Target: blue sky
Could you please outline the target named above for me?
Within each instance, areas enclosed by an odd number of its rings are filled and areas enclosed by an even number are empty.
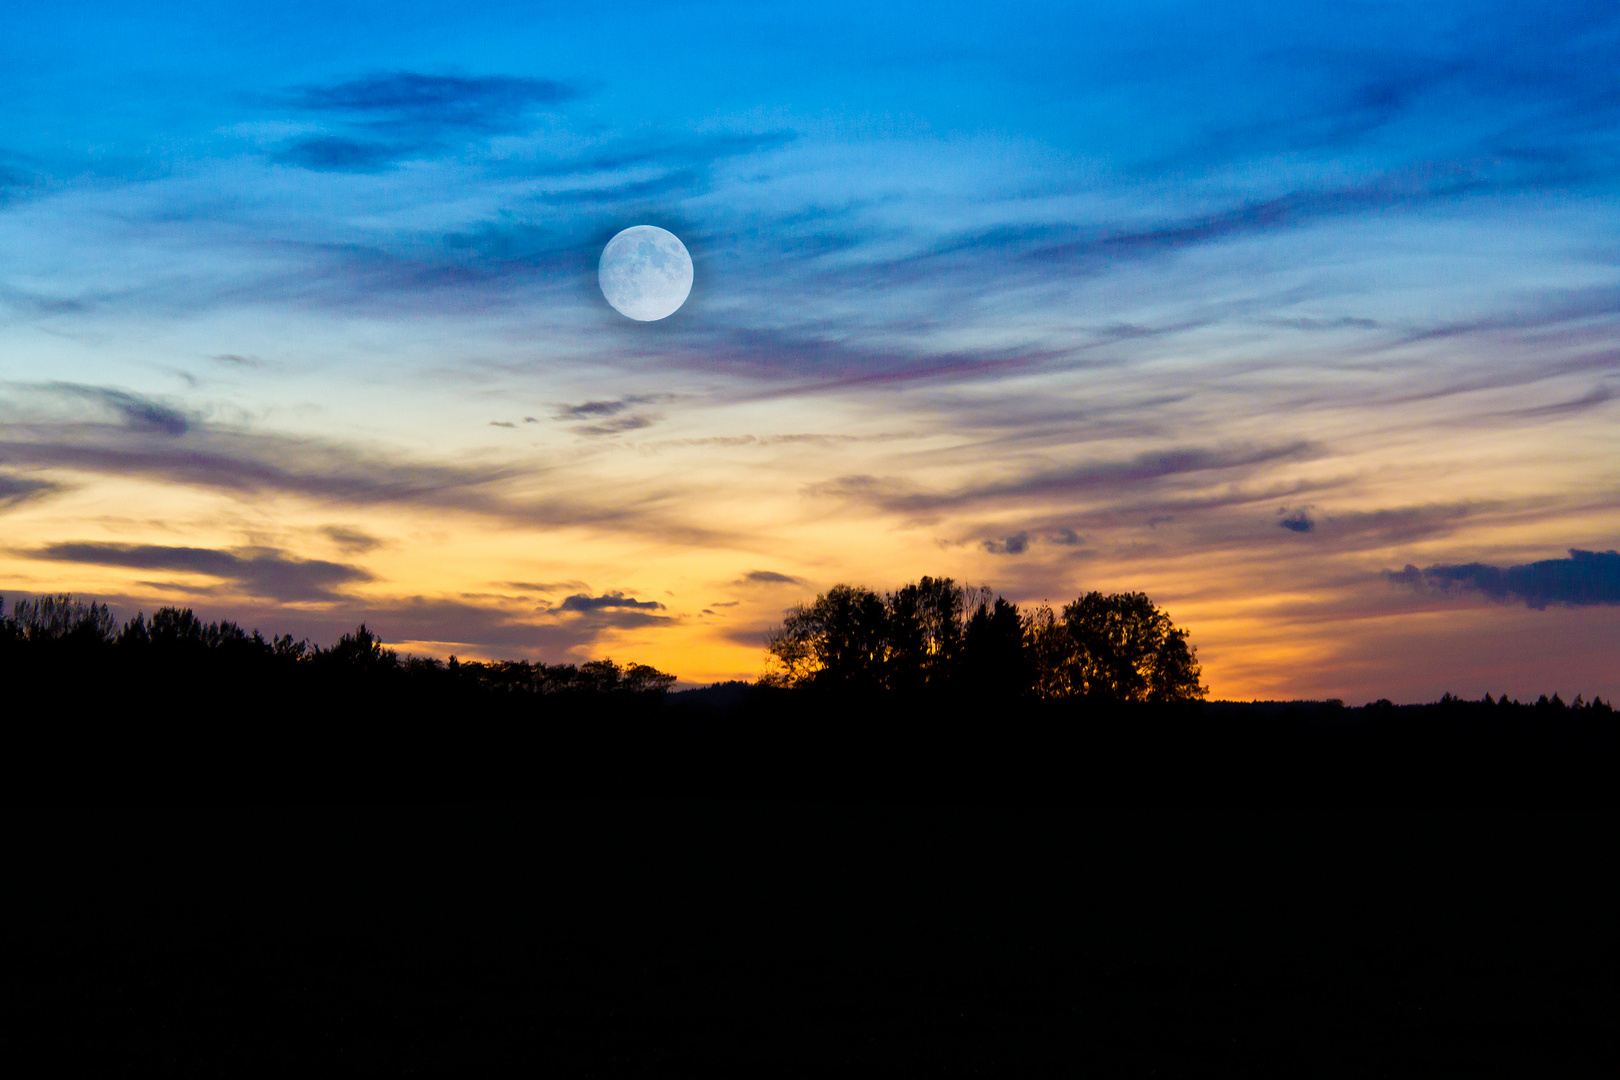
[[[881,6],[619,5],[611,15],[575,6],[293,5],[203,13],[188,5],[121,4],[13,13],[0,53],[0,495],[15,541],[0,582],[12,595],[50,587],[96,591],[131,608],[184,600],[318,635],[363,616],[418,651],[576,656],[627,649],[696,678],[747,673],[760,631],[795,595],[853,577],[883,588],[927,572],[988,581],[1027,603],[1097,587],[1144,587],[1192,628],[1218,693],[1474,693],[1530,640],[1563,642],[1513,677],[1616,692],[1608,655],[1569,646],[1615,628],[1611,602],[1526,608],[1483,594],[1411,587],[1402,566],[1519,566],[1617,546],[1616,355],[1620,15],[1609,5],[1160,5]],[[692,299],[666,322],[635,325],[607,309],[593,283],[596,253],[618,229],[641,222],[680,234],[697,263]],[[1437,644],[1390,675],[1414,634]]]

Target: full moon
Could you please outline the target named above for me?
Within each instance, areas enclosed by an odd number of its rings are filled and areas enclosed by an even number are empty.
[[[667,317],[680,308],[689,295],[693,281],[693,265],[687,249],[674,234],[656,226],[638,225],[618,232],[604,248],[599,261],[599,285],[606,299],[621,314],[639,321],[656,321]]]

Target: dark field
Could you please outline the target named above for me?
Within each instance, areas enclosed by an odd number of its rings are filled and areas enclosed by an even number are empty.
[[[1248,761],[1258,736],[1309,716],[1194,717],[1222,737],[1169,746],[1187,718],[1140,716],[1132,734],[1005,719],[995,734],[845,714],[816,728],[787,708],[776,719],[599,707],[534,721],[316,718],[247,724],[58,724],[63,739],[12,741],[5,817],[4,1054],[21,1075],[522,1072],[575,1076],[884,1074],[1178,1076],[1275,1074],[1325,1076],[1608,1075],[1615,1055],[1615,830],[1590,761],[1565,769],[1581,797],[1546,810],[1557,740],[1521,755],[1525,784],[1498,790],[1511,759],[1486,735],[1445,757],[1430,739],[1338,731]],[[1410,768],[1366,768],[1377,747],[1411,749]]]
[[[508,1074],[575,1076],[760,1075],[1370,1076],[1611,1075],[1615,1055],[1614,714],[1549,706],[1113,706],[965,698],[854,698],[738,688],[690,695],[528,695],[417,685],[343,672],[248,688],[217,671],[150,668],[100,674],[48,704],[15,694],[5,723],[0,1005],[4,1059],[16,1075]]]
[[[1615,1011],[1612,828],[1594,814],[1478,811],[1227,812],[800,804],[689,800],[568,800],[429,805],[10,810],[3,819],[8,876],[4,945],[5,1056],[18,1075],[531,1073],[564,1076],[917,1074],[1158,1076],[1253,1075],[1369,1076],[1612,1075]]]

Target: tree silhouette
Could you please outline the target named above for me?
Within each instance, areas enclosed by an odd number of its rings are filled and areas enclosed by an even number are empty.
[[[998,596],[992,603],[981,597],[968,618],[964,630],[960,666],[960,677],[965,689],[983,695],[997,697],[1024,697],[1034,692],[1034,674],[1030,653],[1025,644],[1025,628],[1017,606]]]
[[[889,617],[882,598],[865,587],[837,585],[808,605],[799,604],[788,610],[782,626],[770,633],[767,650],[781,667],[773,681],[786,685],[816,684],[871,689],[884,686],[883,669],[889,654]]]
[[[1074,644],[1070,685],[1084,695],[1120,701],[1172,701],[1203,698],[1208,690],[1197,682],[1201,672],[1186,641],[1187,633],[1174,627],[1169,617],[1141,592],[1107,595],[1093,591],[1064,607],[1063,624]]]
[[[20,601],[14,604],[11,621],[23,639],[33,642],[69,640],[89,644],[110,643],[117,635],[118,625],[109,608],[93,602],[87,605],[77,601],[69,594],[43,596],[31,601]]]
[[[892,690],[911,691],[949,681],[960,655],[964,631],[963,622],[964,593],[950,578],[923,577],[919,582],[905,586],[888,595],[885,605],[888,621],[885,685]]]
[[[362,623],[355,631],[341,636],[338,642],[328,650],[317,650],[317,659],[328,663],[371,672],[399,667],[399,658],[395,652],[384,648],[381,640]]]
[[[991,603],[988,590],[964,590],[948,578],[924,578],[881,597],[865,586],[839,585],[786,613],[783,624],[767,637],[767,650],[775,668],[766,680],[783,686],[814,686],[907,693],[948,687],[1003,696],[1168,702],[1203,698],[1207,692],[1186,631],[1178,628],[1144,593],[1085,594],[1064,608],[1061,617],[1043,604],[1021,618],[1018,608],[999,596]]]

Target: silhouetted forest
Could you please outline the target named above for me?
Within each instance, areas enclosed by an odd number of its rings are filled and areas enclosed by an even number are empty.
[[[1124,700],[1071,639],[1057,650],[1087,681],[1043,690],[1030,642],[1121,607],[1158,626],[1147,605],[1101,601],[1030,620],[991,600],[968,609],[953,669],[890,622],[878,647],[775,681],[672,691],[669,676],[636,664],[445,663],[397,656],[364,627],[323,648],[170,609],[119,623],[105,607],[57,597],[17,605],[0,623],[0,823],[11,881],[0,926],[0,1009],[21,1075],[231,1074],[248,1062],[286,1072],[474,1072],[608,1076],[902,1074],[1193,1076],[1475,1076],[1495,1070],[1601,1077],[1611,1056],[1612,903],[1605,887],[1619,724],[1606,703],[1453,699],[1420,706]],[[787,623],[813,648],[833,648],[818,611]],[[849,589],[857,614],[879,617],[868,595]]]
[[[1024,614],[1005,601],[927,578],[886,596],[842,586],[790,611],[769,645],[779,669],[765,680],[676,692],[673,676],[637,663],[462,662],[399,656],[363,625],[326,648],[166,608],[119,623],[105,606],[63,596],[20,602],[0,618],[0,677],[5,687],[6,789],[14,798],[445,798],[599,792],[967,803],[1443,800],[1449,798],[1607,800],[1620,730],[1609,703],[1544,696],[1535,702],[1445,697],[1430,705],[1205,702],[1187,636],[1142,594],[1085,595],[1061,611]]]

